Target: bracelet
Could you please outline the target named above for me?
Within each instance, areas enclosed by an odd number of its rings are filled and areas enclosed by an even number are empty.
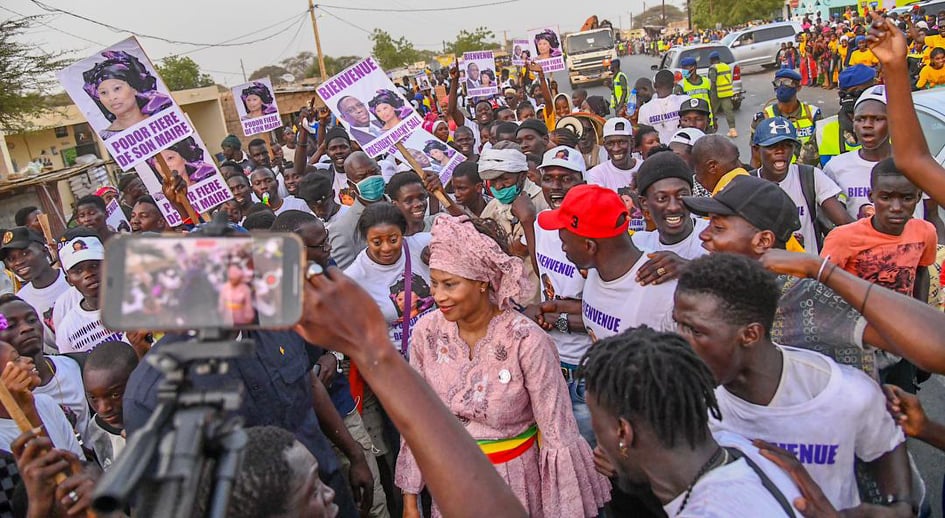
[[[873,284],[874,283],[870,283],[868,288],[864,297],[864,299],[861,305],[860,312],[861,315],[864,315],[865,307],[867,303]]]
[[[819,282],[821,282],[821,276],[830,258],[830,255],[827,255],[822,261],[822,262],[815,278]]]
[[[832,275],[837,268],[836,264],[832,263],[832,267],[828,273],[827,274],[825,279],[824,279],[822,283],[826,285]]]

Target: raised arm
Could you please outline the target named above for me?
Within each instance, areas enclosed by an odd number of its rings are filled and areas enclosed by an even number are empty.
[[[458,61],[453,68],[452,66],[449,71],[450,85],[448,94],[447,115],[452,118],[457,127],[465,125],[465,116],[457,106],[457,100],[459,84],[459,76]]]
[[[888,107],[887,112],[889,121],[890,137],[897,167],[915,184],[924,191],[939,205],[945,205],[945,170],[930,154],[927,143],[919,123],[912,97],[907,58],[907,43],[904,35],[891,21],[883,19],[877,13],[872,13],[873,20],[867,39],[872,51],[883,67]]]
[[[552,93],[545,78],[543,70],[540,64],[529,61],[527,65],[528,70],[536,73],[545,107],[545,110],[554,110]]]
[[[444,516],[469,517],[489,516],[495,518],[527,516],[524,508],[469,434],[415,370],[409,366],[390,343],[386,323],[377,306],[367,293],[338,269],[333,267],[323,274],[317,266],[304,284],[304,317],[294,328],[307,342],[324,344],[351,357],[409,446],[422,472],[426,484]],[[456,484],[456,473],[461,473],[469,483]]]

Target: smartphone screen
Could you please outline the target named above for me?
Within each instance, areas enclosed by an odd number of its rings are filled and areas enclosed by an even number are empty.
[[[131,235],[115,236],[107,242],[104,265],[106,281],[102,297],[102,319],[108,329],[125,331],[143,330],[168,331],[214,328],[225,329],[285,328],[295,324],[301,316],[301,275],[303,248],[299,238],[291,234],[260,234],[232,237],[139,237]]]

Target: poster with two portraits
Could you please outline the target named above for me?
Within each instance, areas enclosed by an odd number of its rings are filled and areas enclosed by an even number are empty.
[[[528,47],[523,46],[518,57],[520,62],[524,63],[523,55],[527,50],[528,59],[541,65],[543,72],[548,73],[566,70],[561,39],[558,26],[547,26],[528,31],[527,42],[521,42]],[[513,61],[515,56],[513,51]]]
[[[207,212],[233,197],[207,150],[187,116],[176,102],[137,40],[132,36],[71,65],[56,73],[60,82],[121,169],[127,172],[136,171],[155,200],[168,223],[173,226],[181,225],[183,217],[163,195],[161,169],[167,174],[179,176],[187,186],[187,196],[197,213]]]

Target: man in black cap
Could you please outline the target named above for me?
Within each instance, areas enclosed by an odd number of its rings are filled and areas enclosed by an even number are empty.
[[[333,191],[332,178],[325,174],[317,173],[306,175],[300,183],[297,196],[304,200],[312,211],[326,226],[330,230],[332,223],[336,222],[343,213],[347,210],[348,206],[337,203],[335,194]]]
[[[222,141],[221,146],[223,154],[226,160],[230,160],[239,164],[247,175],[253,169],[253,164],[249,157],[241,149],[242,144],[239,138],[232,134],[228,134]]]
[[[0,257],[5,267],[17,275],[24,282],[16,294],[36,310],[37,314],[42,318],[45,327],[44,338],[44,351],[57,352],[55,345],[55,327],[53,323],[53,309],[58,298],[64,293],[68,291],[70,286],[61,270],[52,267],[43,236],[22,225],[4,232],[0,249]]]
[[[515,138],[516,142],[520,145],[523,153],[542,156],[548,148],[549,141],[548,130],[545,124],[537,119],[529,119],[521,123],[516,133]]]
[[[711,109],[708,102],[703,99],[693,97],[681,103],[679,110],[680,121],[679,128],[695,128],[700,130],[705,133],[709,133],[711,114]]]

